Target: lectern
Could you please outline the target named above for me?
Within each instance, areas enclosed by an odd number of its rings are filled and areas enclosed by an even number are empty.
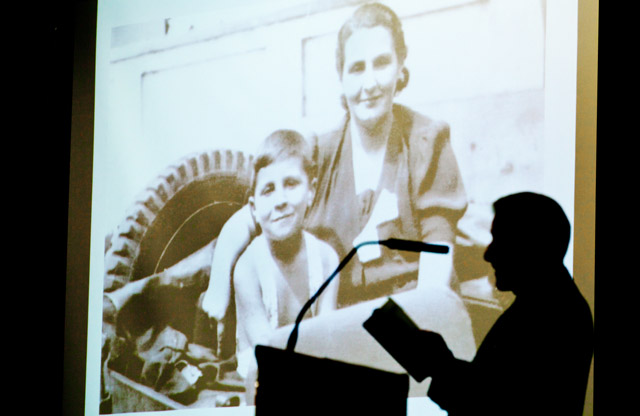
[[[409,383],[409,375],[393,373],[324,358],[315,357],[280,349],[258,345],[255,350],[258,367],[258,380],[255,399],[255,416],[275,415],[406,415],[406,411]]]
[[[255,401],[255,416],[276,415],[381,415],[387,416],[406,415],[409,384],[409,376],[329,359],[311,356],[294,352],[300,324],[306,312],[337,274],[348,262],[360,247],[369,244],[381,244],[393,249],[447,253],[449,247],[405,240],[391,239],[387,240],[362,242],[351,250],[332,274],[302,308],[297,318],[285,350],[259,345],[255,349],[258,371]]]

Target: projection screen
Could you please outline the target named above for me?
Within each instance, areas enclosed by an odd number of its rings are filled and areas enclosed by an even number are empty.
[[[253,414],[251,395],[252,375],[240,372],[236,332],[243,324],[237,315],[233,286],[210,288],[211,276],[218,272],[214,257],[227,240],[218,237],[227,220],[246,206],[252,178],[251,164],[262,140],[278,129],[291,129],[310,139],[345,127],[345,83],[336,69],[337,33],[362,0],[200,1],[165,2],[104,0],[98,2],[96,56],[95,103],[85,415],[160,412],[178,415]],[[455,222],[452,257],[412,259],[434,276],[455,275],[445,290],[412,274],[403,285],[387,285],[385,290],[339,302],[336,309],[303,321],[297,351],[396,372],[404,371],[361,327],[362,322],[391,295],[420,327],[441,332],[457,357],[471,360],[485,333],[513,298],[494,289],[491,271],[481,256],[490,239],[493,200],[518,191],[541,192],[559,201],[571,220],[575,234],[564,263],[584,290],[593,293],[593,263],[579,263],[576,258],[593,252],[592,236],[574,245],[576,233],[592,233],[593,223],[577,223],[578,210],[592,190],[577,171],[586,164],[577,152],[578,1],[513,0],[385,0],[400,18],[407,46],[405,65],[409,72],[407,87],[393,95],[395,105],[448,125],[453,166],[464,190],[464,206]],[[428,382],[410,381],[409,415],[447,414],[425,396]],[[212,319],[201,309],[202,296],[209,290],[230,302],[222,319]],[[380,203],[376,214],[382,218],[374,227],[400,217],[394,203]],[[283,348],[291,325],[273,328],[272,344]],[[332,171],[334,181],[354,181],[349,173]],[[353,153],[353,171],[370,163]],[[441,293],[452,289],[457,300],[447,301]],[[399,181],[412,174],[399,169]]]

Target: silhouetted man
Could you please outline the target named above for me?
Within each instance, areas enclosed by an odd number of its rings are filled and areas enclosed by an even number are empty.
[[[520,193],[505,197],[494,203],[495,215],[491,231],[493,238],[484,256],[494,269],[497,289],[501,291],[512,291],[515,295],[515,301],[498,319],[481,344],[472,363],[454,358],[439,334],[421,330],[425,347],[426,363],[431,367],[432,381],[427,395],[452,415],[582,415],[593,347],[593,321],[589,307],[563,263],[570,237],[570,224],[560,206],[550,198],[532,193]]]

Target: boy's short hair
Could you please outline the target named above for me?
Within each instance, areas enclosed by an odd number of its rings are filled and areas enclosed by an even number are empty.
[[[282,129],[271,133],[262,143],[254,159],[250,194],[253,195],[255,190],[257,175],[260,170],[276,162],[292,158],[297,158],[301,160],[303,169],[310,182],[315,176],[315,166],[311,148],[303,136],[298,131]]]

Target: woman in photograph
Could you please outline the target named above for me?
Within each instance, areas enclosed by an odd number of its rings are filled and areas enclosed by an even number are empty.
[[[338,128],[314,139],[318,153],[319,183],[313,208],[308,217],[308,229],[333,244],[340,255],[346,254],[357,242],[391,237],[445,244],[453,248],[456,225],[466,208],[466,198],[456,160],[450,145],[448,125],[428,118],[394,102],[394,98],[407,86],[410,74],[404,65],[407,51],[400,20],[388,7],[378,4],[368,4],[359,8],[339,31],[336,55],[336,64],[343,91],[342,100],[347,113]],[[381,249],[362,255],[350,267],[351,281],[342,280],[341,300],[343,304],[387,295],[413,287],[419,282],[456,286],[451,264],[435,269],[425,257],[421,266],[415,254]]]
[[[311,137],[318,171],[317,186],[313,203],[306,217],[306,230],[331,244],[341,259],[357,243],[368,240],[379,240],[391,237],[445,244],[453,249],[457,223],[466,210],[467,202],[458,166],[450,144],[448,124],[428,118],[394,102],[395,97],[407,86],[410,74],[404,65],[407,53],[401,22],[392,10],[380,4],[366,4],[357,9],[339,31],[336,55],[336,64],[342,88],[342,100],[346,113],[340,125],[328,133]],[[341,273],[338,306],[344,306],[410,289],[419,286],[438,285],[456,288],[452,249],[447,256],[399,252],[376,246],[362,248]],[[226,313],[232,295],[231,288],[233,266],[240,255],[259,231],[246,206],[231,217],[220,233],[213,259],[209,286],[202,300],[202,308],[210,316],[220,321]]]

